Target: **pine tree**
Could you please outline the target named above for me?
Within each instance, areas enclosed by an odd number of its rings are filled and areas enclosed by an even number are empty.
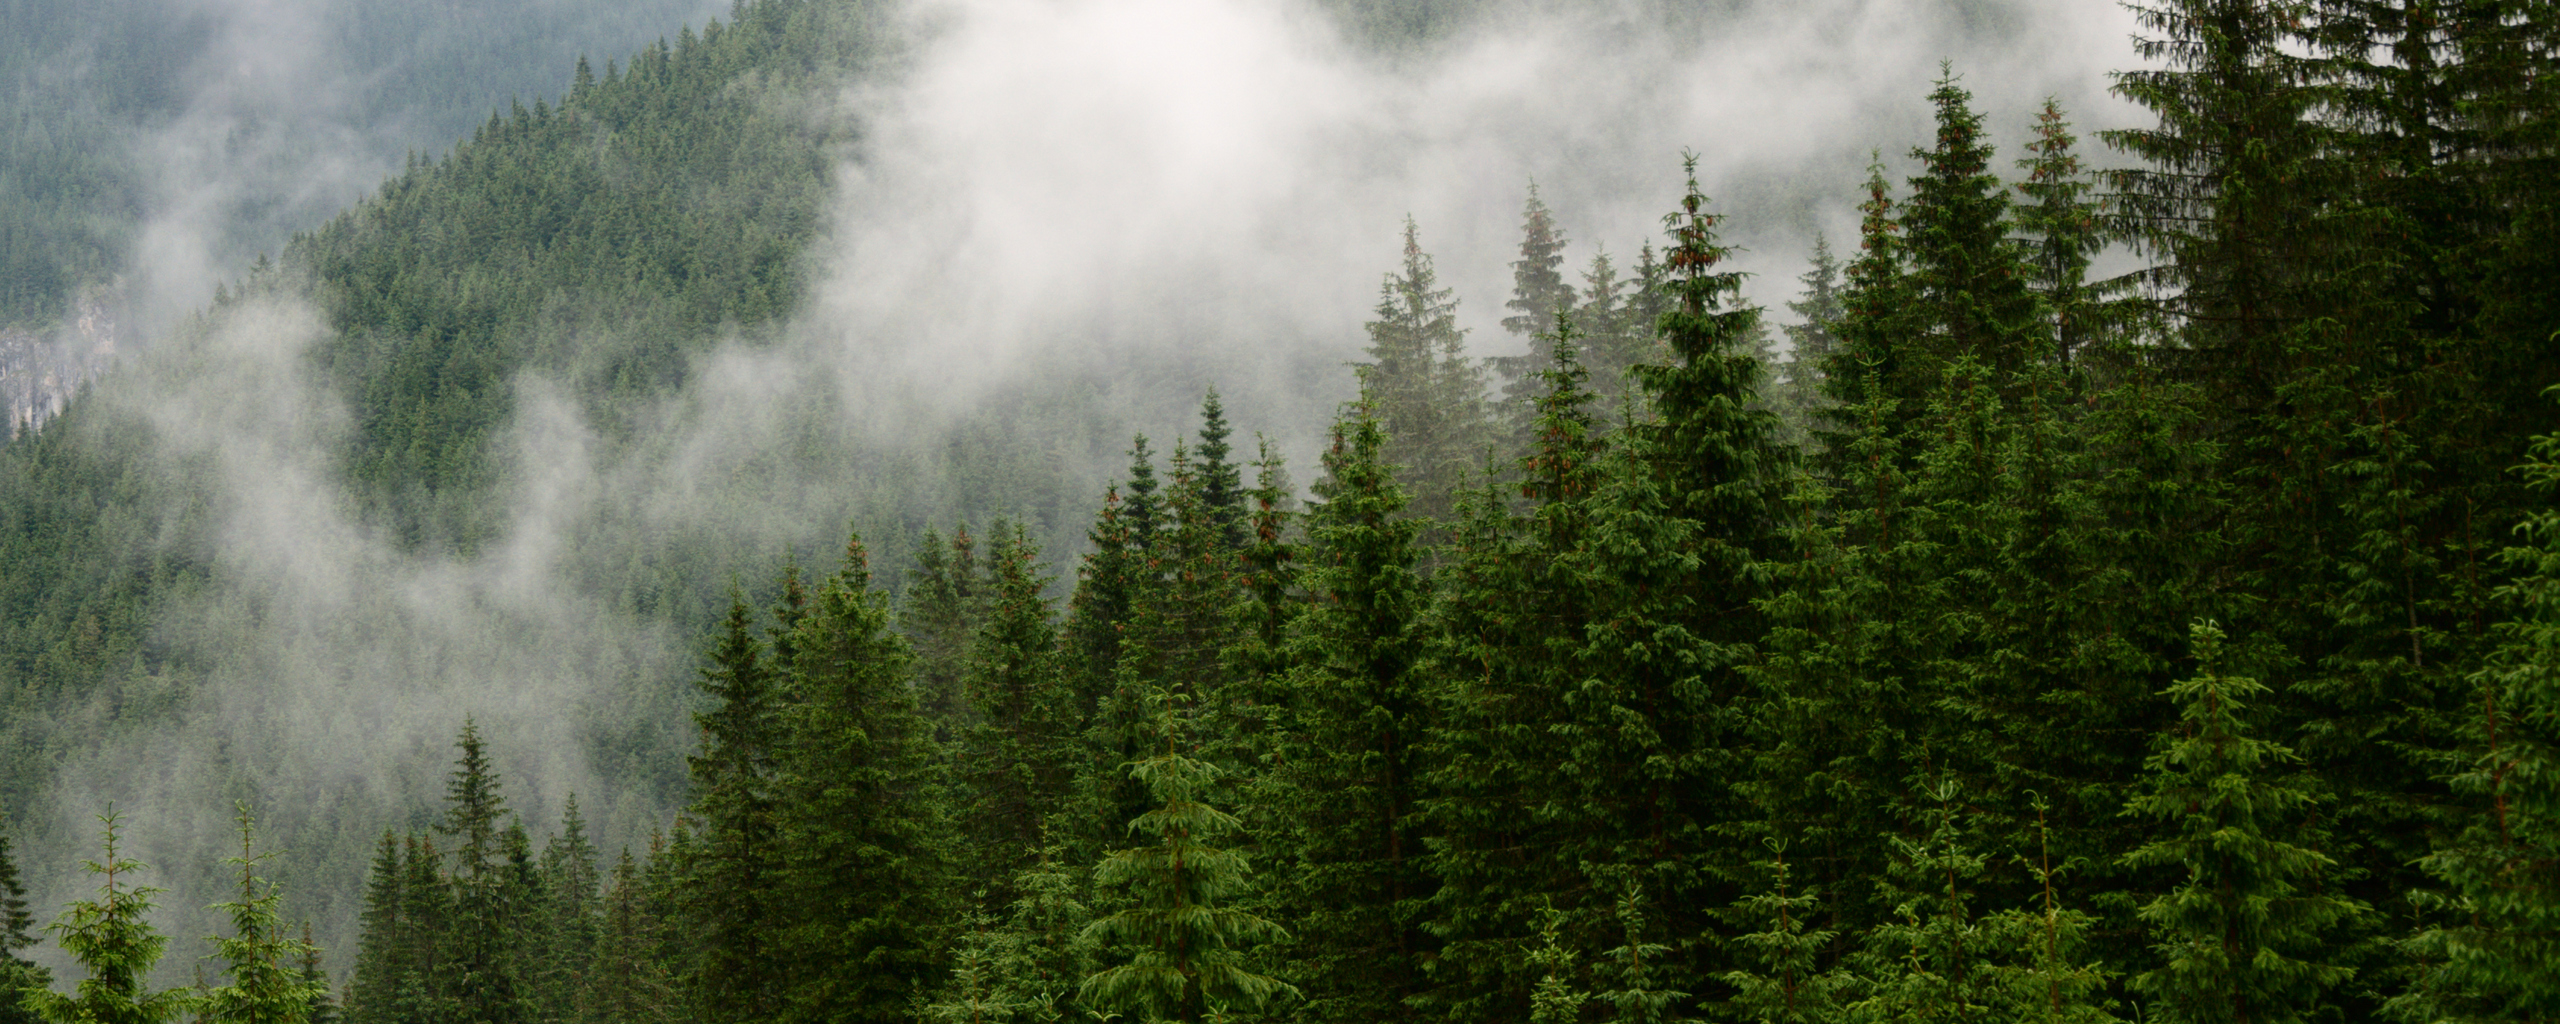
[[[232,936],[214,938],[215,957],[222,961],[230,983],[207,990],[195,999],[199,1017],[220,1024],[309,1024],[314,1001],[325,999],[326,990],[300,968],[317,951],[305,941],[292,937],[280,915],[281,894],[273,884],[255,874],[257,865],[274,854],[255,851],[255,823],[245,802],[237,805],[237,823],[243,849],[239,856],[225,859],[240,869],[240,892],[237,900],[214,906],[231,918]]]
[[[1992,147],[1983,137],[1981,117],[1970,108],[1970,95],[1943,66],[1931,100],[1936,109],[1937,145],[1911,154],[1923,164],[1923,174],[1910,179],[1911,198],[1902,211],[1902,243],[1908,258],[1908,286],[1914,299],[1912,327],[1921,363],[1911,367],[1922,387],[1934,390],[1934,377],[1947,362],[1964,355],[1978,359],[2003,384],[2036,360],[2050,357],[2042,338],[2039,305],[2027,288],[2029,276],[2020,252],[2008,237],[2009,191],[1990,170]]]
[[[145,920],[159,889],[134,884],[125,878],[146,866],[120,856],[121,820],[111,808],[99,817],[104,834],[104,858],[83,865],[102,880],[96,899],[75,902],[47,929],[86,975],[70,997],[42,988],[26,994],[23,1005],[40,1019],[55,1024],[157,1024],[175,1020],[192,1007],[191,993],[181,989],[150,991],[147,979],[164,951],[167,940]]]
[[[2278,773],[2297,760],[2288,747],[2249,735],[2246,701],[2271,692],[2255,679],[2226,675],[2222,631],[2202,622],[2191,633],[2201,674],[2174,685],[2166,695],[2181,705],[2180,730],[2162,737],[2146,767],[2150,773],[2125,812],[2159,823],[2159,836],[2124,858],[2130,867],[2175,869],[2176,887],[2143,905],[2139,915],[2156,940],[2157,965],[2130,978],[2133,989],[2150,1000],[2150,1016],[2181,1022],[2259,1022],[2269,1024],[2315,1019],[2329,991],[2349,979],[2353,970],[2335,964],[2337,934],[2371,912],[2358,902],[2323,890],[2320,875],[2334,865],[2302,823],[2317,800],[2305,779]]]
[[[791,636],[792,660],[782,667],[788,696],[786,758],[782,766],[778,806],[784,855],[778,903],[791,910],[780,946],[790,954],[783,1020],[844,1022],[900,1020],[935,972],[934,934],[944,912],[949,848],[939,767],[945,762],[906,680],[914,657],[908,642],[891,631],[884,599],[872,587],[865,549],[857,538],[849,541],[841,568],[815,593]]]
[[[1299,994],[1293,986],[1251,970],[1244,956],[1249,947],[1289,937],[1282,927],[1228,904],[1248,889],[1249,863],[1243,851],[1208,844],[1237,829],[1238,819],[1201,801],[1220,775],[1216,766],[1181,754],[1182,697],[1160,690],[1156,692],[1164,751],[1127,767],[1161,804],[1130,821],[1130,831],[1155,837],[1156,844],[1117,851],[1096,867],[1096,885],[1130,887],[1131,905],[1092,923],[1084,933],[1127,961],[1085,978],[1077,999],[1098,1008],[1128,1012],[1139,1020],[1195,1023],[1236,1011],[1254,1012]]]

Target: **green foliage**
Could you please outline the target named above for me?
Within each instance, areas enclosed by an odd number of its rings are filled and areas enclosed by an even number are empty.
[[[2336,964],[2335,934],[2369,912],[2361,903],[2323,890],[2319,876],[2334,865],[2305,824],[2317,798],[2303,779],[2283,773],[2297,759],[2287,747],[2249,735],[2247,701],[2272,692],[2252,678],[2225,675],[2223,633],[2211,623],[2197,623],[2192,633],[2200,674],[2175,684],[2165,695],[2180,704],[2180,728],[2161,737],[2146,767],[2151,773],[2125,810],[2162,826],[2156,839],[2125,855],[2131,867],[2173,869],[2175,886],[2143,906],[2140,914],[2158,946],[2159,965],[2132,977],[2132,987],[2151,1001],[2153,1016],[2178,1021],[2290,1021],[2311,1019],[2323,992],[2348,980],[2354,971]]]
[[[326,986],[305,972],[305,964],[318,952],[304,939],[294,937],[281,917],[282,894],[274,884],[255,875],[258,864],[273,854],[255,852],[255,823],[245,802],[238,805],[238,824],[242,845],[241,855],[225,860],[241,870],[238,899],[215,906],[231,918],[232,935],[213,939],[217,951],[210,959],[221,959],[229,983],[209,989],[195,997],[195,1010],[202,1019],[223,1024],[310,1024],[315,1003],[326,999]]]
[[[778,905],[786,909],[778,945],[787,955],[784,1020],[888,1021],[904,1019],[912,998],[929,988],[938,970],[937,934],[950,904],[946,878],[950,854],[941,754],[908,683],[914,655],[907,641],[892,631],[885,597],[873,588],[865,548],[854,537],[837,572],[812,594],[789,635],[790,659],[781,666],[788,703],[784,716],[787,755],[780,762],[778,814],[783,854]]]
[[[102,879],[96,899],[76,901],[47,929],[86,974],[71,997],[45,989],[30,990],[23,997],[25,1007],[49,1024],[159,1024],[177,1019],[194,1005],[186,990],[151,991],[146,980],[165,950],[166,940],[145,919],[152,907],[151,897],[161,890],[119,878],[144,869],[145,865],[124,858],[118,851],[122,821],[112,809],[99,816],[103,832],[103,859],[83,862],[88,871]]]
[[[22,957],[20,952],[40,942],[15,860],[11,859],[7,835],[0,832],[0,1024],[34,1024],[38,1019],[22,998],[28,993],[47,988],[51,980],[50,972]]]
[[[2494,629],[2497,644],[2473,678],[2480,711],[2468,738],[2476,759],[2456,781],[2464,791],[2485,794],[2489,803],[2455,839],[2442,845],[2424,864],[2445,888],[2432,903],[2436,923],[2409,938],[2407,952],[2423,967],[2418,982],[2387,1008],[2396,1019],[2411,1021],[2531,1021],[2560,1015],[2560,857],[2560,514],[2546,509],[2532,515],[2504,556],[2518,576],[2499,591],[2510,615]],[[2537,437],[2532,459],[2521,468],[2534,487],[2546,493],[2560,489],[2560,434]]]
[[[1484,371],[1465,355],[1464,330],[1458,327],[1452,290],[1440,286],[1431,259],[1420,247],[1417,226],[1408,218],[1404,232],[1404,263],[1400,272],[1388,274],[1368,329],[1367,363],[1357,364],[1363,395],[1390,438],[1383,458],[1400,469],[1414,494],[1412,513],[1433,521],[1445,520],[1451,512],[1457,487],[1489,439],[1484,399]],[[1559,301],[1569,304],[1571,291],[1565,288]]]
[[[1161,804],[1130,821],[1130,831],[1154,837],[1155,844],[1115,851],[1095,868],[1096,885],[1128,887],[1132,904],[1094,921],[1083,934],[1123,962],[1085,978],[1077,993],[1079,1001],[1145,1021],[1199,1022],[1228,1012],[1256,1011],[1299,994],[1294,986],[1251,970],[1245,953],[1253,946],[1289,938],[1284,928],[1230,904],[1249,889],[1249,860],[1240,849],[1210,845],[1238,828],[1238,819],[1201,801],[1220,773],[1215,765],[1179,754],[1180,699],[1159,692],[1164,753],[1128,765],[1128,770]]]

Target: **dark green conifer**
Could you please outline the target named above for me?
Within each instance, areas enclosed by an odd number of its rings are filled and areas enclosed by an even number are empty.
[[[21,951],[35,946],[39,941],[16,863],[11,859],[9,838],[0,832],[0,1024],[33,1024],[38,1019],[21,999],[26,993],[47,988],[50,983],[50,972],[21,956]]]
[[[1131,904],[1089,925],[1085,934],[1123,962],[1085,978],[1076,997],[1087,1005],[1141,1019],[1191,1024],[1230,1014],[1258,1012],[1298,994],[1292,985],[1253,971],[1246,956],[1251,947],[1288,938],[1282,927],[1231,905],[1249,889],[1249,861],[1240,849],[1210,845],[1238,829],[1239,820],[1203,801],[1221,774],[1215,765],[1180,754],[1186,716],[1181,695],[1156,690],[1162,752],[1127,766],[1160,804],[1131,820],[1129,830],[1155,838],[1155,844],[1116,851],[1096,867],[1095,884],[1128,887]]]
[[[1436,522],[1448,518],[1456,490],[1490,439],[1486,420],[1483,371],[1465,355],[1464,330],[1456,325],[1457,303],[1450,290],[1439,285],[1431,258],[1420,247],[1417,227],[1409,218],[1405,225],[1403,268],[1387,276],[1373,320],[1368,323],[1368,362],[1358,364],[1363,400],[1369,403],[1388,434],[1387,462],[1398,468],[1414,494],[1412,513]],[[1569,308],[1571,293],[1559,281],[1562,298]]]
[[[1306,514],[1308,537],[1300,579],[1308,592],[1308,607],[1292,628],[1285,720],[1263,802],[1278,804],[1267,845],[1283,852],[1273,896],[1296,926],[1292,971],[1307,992],[1307,1012],[1329,1022],[1411,1020],[1407,1002],[1425,989],[1424,966],[1438,944],[1420,927],[1431,890],[1420,810],[1423,800],[1421,741],[1429,726],[1423,621],[1429,590],[1416,572],[1418,523],[1401,516],[1406,497],[1382,459],[1385,433],[1363,406],[1334,427],[1320,499]]]
[[[773,665],[753,633],[752,612],[733,589],[729,611],[698,684],[711,704],[694,716],[701,735],[699,752],[688,758],[695,796],[691,812],[704,823],[687,920],[702,944],[703,958],[692,981],[693,995],[706,1022],[767,1021],[775,1015],[786,979],[779,974],[779,951],[773,947],[782,915],[776,903],[783,854],[776,806],[783,709]],[[595,886],[591,878],[582,891],[593,894]]]
[[[784,853],[778,903],[790,912],[781,939],[791,985],[780,1020],[883,1023],[904,1018],[911,999],[929,987],[938,966],[933,949],[944,914],[949,843],[940,768],[944,761],[907,682],[914,655],[906,640],[891,631],[885,599],[873,589],[865,551],[858,538],[849,541],[841,568],[813,596],[791,636],[792,660],[783,667],[787,697],[787,755],[781,766],[777,809]]]

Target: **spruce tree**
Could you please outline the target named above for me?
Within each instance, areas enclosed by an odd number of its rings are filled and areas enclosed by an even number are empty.
[[[970,725],[970,710],[962,685],[970,642],[984,614],[986,579],[978,552],[978,543],[965,524],[955,527],[947,542],[939,532],[928,528],[918,546],[915,571],[905,590],[898,611],[898,625],[916,649],[916,678],[921,710],[934,725],[937,739],[949,743]]]
[[[474,721],[468,718],[455,743],[460,753],[448,778],[446,816],[436,830],[454,839],[449,925],[436,935],[442,948],[429,980],[435,997],[469,1020],[486,1024],[509,1024],[529,1018],[528,990],[514,926],[521,914],[507,861],[508,836],[498,821],[505,808],[500,776],[494,769]]]
[[[1202,801],[1220,775],[1217,766],[1182,754],[1185,715],[1181,695],[1156,690],[1163,752],[1127,766],[1160,804],[1130,821],[1130,831],[1154,837],[1156,843],[1117,851],[1096,867],[1095,884],[1129,888],[1130,905],[1092,923],[1084,934],[1126,961],[1085,978],[1076,998],[1103,1011],[1120,1011],[1140,1020],[1194,1023],[1235,1012],[1257,1012],[1298,994],[1293,986],[1252,970],[1245,954],[1251,947],[1289,937],[1282,927],[1229,904],[1248,890],[1249,861],[1241,850],[1210,844],[1237,829],[1238,819]]]
[[[121,820],[112,808],[100,816],[105,851],[102,860],[83,862],[88,871],[102,879],[96,899],[73,902],[47,930],[85,974],[71,997],[43,988],[25,994],[23,1005],[40,1019],[55,1024],[158,1024],[176,1019],[192,1007],[191,993],[181,989],[150,991],[147,980],[166,947],[166,939],[146,921],[157,888],[134,884],[128,877],[146,866],[123,857],[119,851]]]
[[[1423,620],[1429,592],[1416,570],[1418,524],[1401,516],[1406,497],[1382,459],[1386,438],[1376,419],[1359,407],[1335,426],[1320,499],[1306,514],[1308,540],[1301,577],[1309,604],[1291,630],[1286,722],[1263,802],[1277,803],[1270,845],[1286,852],[1273,895],[1296,924],[1292,975],[1307,989],[1307,1013],[1331,1022],[1411,1020],[1406,1001],[1425,989],[1424,967],[1437,945],[1420,926],[1432,884],[1425,867],[1421,740],[1430,725]]]
[[[1536,402],[1544,387],[1538,376],[1552,360],[1551,344],[1559,311],[1574,309],[1577,297],[1561,271],[1566,240],[1532,182],[1524,206],[1519,259],[1511,263],[1515,287],[1504,307],[1512,312],[1501,321],[1505,331],[1524,340],[1528,351],[1518,356],[1496,357],[1491,363],[1502,379],[1497,426],[1524,440],[1534,423]],[[1594,369],[1595,378],[1605,380],[1614,375]],[[1624,363],[1608,369],[1622,370]],[[1598,390],[1610,393],[1604,384]]]
[[[11,859],[9,838],[0,831],[0,1024],[33,1024],[38,1019],[22,1000],[27,993],[47,988],[51,981],[50,972],[22,957],[20,951],[35,946],[39,941],[16,863]]]
[[[1077,755],[1076,734],[1081,722],[1063,674],[1058,638],[1044,592],[1052,579],[1041,569],[1038,548],[1020,523],[997,525],[988,560],[992,580],[986,621],[973,638],[963,685],[976,722],[962,740],[959,764],[968,802],[961,824],[965,838],[963,861],[968,877],[992,881],[1007,880],[1036,854],[1046,819],[1068,794]]]
[[[2326,1010],[2328,994],[2354,973],[2337,963],[2338,935],[2370,912],[2363,904],[2325,889],[2320,877],[2335,866],[2308,825],[2317,797],[2306,780],[2287,771],[2298,759],[2286,746],[2251,736],[2249,702],[2271,692],[2253,678],[2225,675],[2224,635],[2211,623],[2197,623],[2192,633],[2199,674],[2176,684],[2165,694],[2180,705],[2180,728],[2159,738],[2146,777],[2124,812],[2156,823],[2155,839],[2125,856],[2126,864],[2139,869],[2171,869],[2174,886],[2141,907],[2140,916],[2153,937],[2157,954],[2152,967],[2131,977],[2131,987],[2149,1003],[2149,1017],[2180,1022],[2255,1022],[2275,1024],[2315,1019]]]
[[[377,845],[359,917],[360,934],[351,983],[347,992],[350,1017],[356,1024],[390,1024],[403,978],[417,969],[407,960],[413,941],[406,916],[409,900],[404,888],[408,880],[402,845],[394,832],[386,828]]]
[[[1839,1020],[1856,991],[1854,977],[1827,964],[1837,934],[1813,925],[1821,903],[1818,889],[1796,889],[1785,856],[1786,843],[1770,838],[1771,859],[1756,865],[1769,879],[1768,889],[1739,898],[1729,912],[1736,925],[1761,929],[1734,935],[1738,966],[1719,978],[1734,992],[1722,1007],[1724,1017],[1742,1024],[1826,1024]]]
[[[790,910],[780,939],[791,984],[780,1019],[790,1021],[889,1021],[903,1018],[910,1000],[929,986],[937,966],[933,950],[947,895],[948,826],[940,768],[944,761],[907,681],[914,657],[908,642],[891,631],[885,599],[873,589],[865,550],[857,538],[849,540],[841,568],[815,593],[790,637],[793,659],[782,667],[789,704],[785,714],[788,755],[781,766],[777,807],[783,853],[778,903]]]
[[[1197,450],[1198,473],[1201,480],[1203,508],[1214,524],[1217,535],[1229,548],[1242,548],[1247,541],[1245,498],[1241,467],[1231,460],[1230,429],[1218,392],[1212,387],[1203,399]]]
[[[2097,187],[2073,148],[2077,141],[2059,105],[2049,98],[2039,111],[2027,155],[2016,163],[2028,176],[2014,187],[2025,201],[2014,208],[2014,224],[2026,237],[2030,288],[2043,302],[2049,326],[2052,357],[2066,366],[2073,362],[2075,353],[2097,341],[2108,326],[2105,305],[2087,279],[2090,258],[2105,244],[2099,210],[2089,194]]]
[[[1386,278],[1374,319],[1367,324],[1369,362],[1357,364],[1363,395],[1385,427],[1389,438],[1386,459],[1401,470],[1415,495],[1412,513],[1436,522],[1448,518],[1461,479],[1490,439],[1486,422],[1483,372],[1465,355],[1464,332],[1456,323],[1457,304],[1450,289],[1440,286],[1431,259],[1420,247],[1417,227],[1409,218],[1405,225],[1403,268]],[[1570,289],[1565,289],[1562,301],[1570,302]]]
[[[782,855],[775,792],[782,740],[782,697],[764,646],[753,634],[752,612],[733,589],[729,611],[697,684],[711,703],[694,717],[701,734],[700,752],[687,758],[695,794],[692,812],[704,824],[699,863],[691,869],[699,880],[686,914],[705,952],[691,985],[704,1019],[719,1023],[772,1019],[786,981],[778,972],[778,953],[773,944],[781,913],[776,903]]]
[[[238,899],[212,907],[231,918],[232,935],[212,939],[217,951],[209,959],[221,959],[229,983],[205,991],[195,999],[198,1017],[219,1024],[310,1024],[313,1003],[326,997],[326,988],[302,970],[304,962],[317,951],[290,933],[280,914],[281,894],[274,884],[256,875],[257,865],[274,854],[255,851],[255,823],[245,802],[237,805],[237,824],[242,846],[241,855],[225,859],[241,871]]]
[[[2390,1016],[2403,1021],[2536,1021],[2560,1017],[2560,854],[2560,514],[2544,508],[2530,516],[2515,545],[2501,553],[2516,577],[2498,591],[2508,616],[2494,628],[2496,645],[2473,676],[2475,712],[2466,739],[2474,760],[2456,781],[2459,790],[2485,797],[2466,828],[2440,845],[2423,864],[2442,886],[2432,901],[2432,926],[2409,939],[2406,952],[2421,966],[2417,982],[2388,1006]],[[2543,494],[2560,490],[2560,435],[2539,436],[2522,475]]]
[[[575,1021],[581,1001],[581,980],[591,969],[597,954],[602,879],[596,849],[586,833],[586,823],[574,793],[567,796],[560,831],[546,842],[540,858],[541,889],[548,901],[539,911],[548,941],[537,950],[536,1002],[545,1020]]]
[[[1924,172],[1910,180],[1911,197],[1902,210],[1902,235],[1914,316],[1910,323],[1921,363],[1911,368],[1923,388],[1933,388],[1940,367],[1959,356],[1971,356],[1991,369],[1993,379],[2004,385],[2031,361],[2049,357],[2041,338],[2040,307],[2027,286],[2029,275],[2020,251],[2008,236],[2009,190],[1990,169],[1992,147],[1983,135],[1980,115],[1970,108],[1970,95],[1944,67],[1930,98],[1936,110],[1936,146],[1912,151]]]

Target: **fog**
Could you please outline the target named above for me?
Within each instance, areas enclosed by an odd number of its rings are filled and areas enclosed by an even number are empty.
[[[849,521],[874,534],[883,561],[901,559],[915,523],[1024,515],[1056,558],[1068,556],[1133,430],[1169,450],[1207,387],[1218,386],[1241,433],[1265,432],[1307,478],[1317,436],[1346,397],[1382,274],[1396,265],[1408,215],[1458,298],[1476,355],[1510,354],[1525,344],[1499,328],[1531,181],[1569,234],[1568,271],[1604,249],[1628,267],[1679,194],[1682,153],[1691,151],[1760,304],[1787,301],[1817,232],[1846,249],[1871,150],[1898,183],[1930,133],[1926,93],[1950,60],[2012,158],[2040,101],[2059,98],[2084,134],[2136,120],[2105,93],[2107,69],[2130,66],[2130,17],[2109,3],[1742,2],[1706,7],[1595,3],[1489,8],[1432,45],[1383,53],[1351,37],[1326,9],[1280,0],[918,0],[900,16],[910,47],[897,72],[798,98],[812,116],[853,126],[808,302],[776,336],[728,340],[700,356],[685,393],[644,412],[639,443],[606,443],[565,380],[528,372],[499,450],[508,470],[500,537],[467,556],[407,551],[362,517],[339,476],[347,408],[305,360],[322,320],[287,293],[237,305],[191,348],[160,347],[97,397],[156,430],[162,467],[205,486],[219,583],[184,600],[162,630],[212,669],[167,721],[116,729],[66,762],[24,835],[23,861],[47,913],[91,887],[75,869],[108,802],[124,812],[135,853],[156,867],[174,982],[191,972],[230,839],[230,800],[248,799],[268,821],[292,915],[312,917],[334,973],[349,964],[365,857],[382,829],[424,825],[440,800],[455,730],[472,714],[537,843],[575,791],[608,855],[665,821],[680,798],[681,762],[595,763],[595,749],[681,749],[700,621],[645,610],[633,588],[759,586],[786,556],[827,569]],[[315,218],[394,166],[369,125],[317,96],[361,73],[282,5],[229,9],[239,75],[207,82],[185,114],[152,136],[158,200],[127,274],[135,306],[165,325],[243,267],[243,216]],[[951,476],[982,439],[1021,472],[984,481]],[[244,146],[237,124],[284,124]]]

